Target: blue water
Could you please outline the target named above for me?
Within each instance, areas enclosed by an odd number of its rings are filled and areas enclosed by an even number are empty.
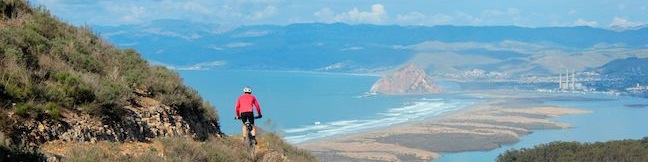
[[[378,128],[414,120],[420,120],[438,115],[447,112],[459,110],[478,100],[455,95],[384,96],[366,94],[378,77],[373,76],[294,72],[225,70],[204,70],[202,71],[178,71],[186,84],[194,88],[208,101],[217,107],[222,129],[226,134],[240,134],[241,126],[239,121],[234,120],[234,104],[244,86],[250,86],[254,89],[253,93],[259,100],[264,118],[256,124],[267,130],[281,133],[288,142],[295,143],[352,133],[368,129]]]
[[[648,108],[628,108],[623,105],[630,104],[644,104],[648,103],[648,99],[631,97],[602,96],[598,94],[581,95],[581,97],[596,98],[604,98],[604,100],[594,101],[548,101],[544,104],[594,111],[590,114],[568,115],[552,119],[552,120],[572,124],[573,128],[569,129],[551,130],[539,130],[527,136],[523,136],[519,142],[512,145],[507,145],[500,148],[489,151],[444,154],[440,159],[434,160],[439,162],[471,161],[494,161],[498,155],[510,149],[531,148],[535,145],[558,141],[596,142],[601,141],[629,139],[639,139],[648,135],[648,129],[645,125],[648,121]]]
[[[383,127],[409,121],[431,118],[443,113],[462,109],[469,105],[483,101],[456,94],[405,96],[392,96],[370,95],[366,93],[379,77],[373,76],[294,72],[221,70],[204,70],[202,71],[179,71],[185,83],[197,90],[208,101],[217,107],[222,129],[226,134],[240,134],[240,122],[233,119],[234,115],[234,104],[244,86],[251,86],[260,102],[264,116],[258,125],[268,130],[280,133],[291,143],[298,143]],[[574,128],[557,130],[538,130],[529,135],[521,137],[521,142],[488,151],[481,151],[443,154],[437,161],[494,161],[497,156],[507,150],[532,147],[536,145],[556,141],[573,141],[588,142],[627,139],[637,139],[648,135],[648,129],[643,125],[648,122],[648,108],[626,108],[625,104],[648,104],[648,99],[612,96],[603,94],[568,94],[585,98],[591,98],[595,100],[571,101],[545,101],[545,104],[594,111],[590,114],[569,115],[551,119],[557,121],[573,124]],[[446,87],[458,88],[451,83],[441,82]]]

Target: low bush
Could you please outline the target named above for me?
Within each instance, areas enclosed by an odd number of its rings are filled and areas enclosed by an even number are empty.
[[[60,119],[61,116],[59,106],[54,103],[50,102],[45,105],[46,112],[47,111],[49,116],[53,119],[57,120]]]
[[[525,148],[518,150],[509,150],[498,156],[497,161],[503,162],[526,161],[607,161],[648,161],[648,137],[644,137],[642,140],[625,140],[590,143],[568,142],[550,142],[552,143],[538,145],[531,149]]]
[[[30,106],[24,103],[19,103],[14,106],[15,112],[18,115],[23,117],[27,117],[29,115],[30,111]]]

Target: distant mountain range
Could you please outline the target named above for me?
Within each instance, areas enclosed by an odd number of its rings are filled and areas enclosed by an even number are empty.
[[[410,26],[351,25],[339,23],[331,24],[312,23],[281,26],[269,25],[243,26],[236,27],[214,24],[197,23],[179,20],[160,20],[149,23],[136,25],[110,26],[92,26],[95,31],[121,47],[138,49],[150,62],[178,69],[203,69],[214,68],[292,70],[365,73],[383,72],[394,69],[404,64],[413,64],[423,68],[432,75],[441,76],[456,74],[475,69],[496,72],[512,76],[527,75],[545,75],[555,73],[565,68],[583,70],[600,66],[612,60],[633,57],[647,57],[646,46],[648,42],[648,28],[632,29],[617,31],[587,27],[559,27],[531,28],[508,26],[473,27],[469,26],[436,26],[432,27]]]

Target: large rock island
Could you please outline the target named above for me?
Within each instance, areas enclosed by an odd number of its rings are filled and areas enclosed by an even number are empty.
[[[416,94],[437,93],[442,92],[442,88],[434,83],[433,79],[429,76],[421,69],[413,65],[407,65],[394,72],[385,76],[377,81],[372,87],[370,91],[371,93],[392,94]]]

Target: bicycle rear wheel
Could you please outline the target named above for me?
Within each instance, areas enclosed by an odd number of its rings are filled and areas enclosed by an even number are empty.
[[[250,155],[253,161],[254,161],[256,157],[255,158],[256,152],[256,142],[254,138],[252,138],[251,129],[249,129],[248,132],[248,137],[247,135],[248,142],[248,146],[250,151]]]

